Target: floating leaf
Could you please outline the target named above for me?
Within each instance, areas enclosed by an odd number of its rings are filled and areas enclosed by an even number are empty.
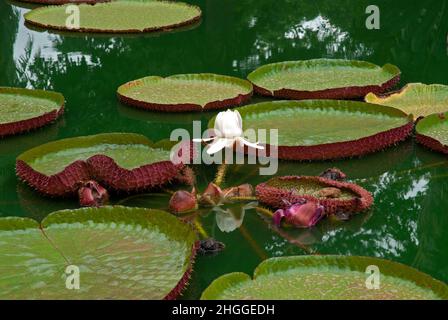
[[[266,135],[258,134],[257,139],[262,143],[271,144],[278,147],[278,155],[279,159],[298,160],[322,160],[358,156],[381,150],[407,138],[413,129],[413,121],[408,116],[398,109],[359,102],[330,100],[308,100],[306,101],[278,101],[261,103],[237,108],[241,115],[243,120],[244,129],[254,129],[256,133],[260,129],[268,130]],[[271,141],[270,129],[278,130],[278,141]],[[209,128],[214,122],[214,118],[209,123]]]
[[[196,238],[194,231],[171,215],[163,211],[115,206],[109,207],[59,211],[49,215],[40,225],[35,220],[14,217],[0,219],[0,299],[153,299],[174,298],[179,294],[187,282],[194,259]],[[73,271],[66,273],[68,265],[79,268],[79,290],[74,289],[70,290],[65,286],[67,278]]]
[[[353,213],[363,211],[369,208],[373,203],[373,197],[368,191],[357,185],[350,183],[309,176],[287,176],[283,177],[275,177],[264,183],[257,185],[256,189],[257,199],[262,203],[276,209],[283,209],[304,199],[308,201],[317,202],[324,206],[326,215],[341,213]],[[329,193],[324,191],[332,189],[339,191],[337,196],[329,196]]]
[[[25,19],[27,23],[40,27],[51,29],[84,32],[111,33],[128,33],[149,32],[167,30],[186,25],[199,21],[201,17],[201,11],[199,7],[180,2],[156,1],[140,1],[136,0],[124,1],[120,0],[92,5],[88,4],[82,4],[78,5],[79,11],[80,23],[79,28],[75,26],[67,25],[67,19],[71,17],[66,11],[68,6],[73,4],[58,6],[41,7],[33,10],[25,14]]]
[[[34,90],[18,88],[0,87],[0,137],[16,134],[24,132],[41,127],[57,119],[63,113],[64,101],[62,94],[56,92],[40,90]]]
[[[261,263],[255,271],[253,280],[246,273],[232,273],[219,277],[203,292],[201,299],[206,300],[228,299],[233,300],[266,299],[352,300],[363,299],[367,300],[430,299],[448,299],[448,285],[434,279],[427,275],[407,266],[394,262],[377,258],[348,256],[294,256],[292,257],[272,258]],[[375,266],[379,268],[380,274],[380,288],[376,290],[369,290],[366,286],[367,278],[366,269],[370,266]]]
[[[371,103],[394,107],[414,116],[414,119],[427,116],[434,113],[439,113],[448,111],[448,86],[436,84],[428,85],[420,83],[412,83],[407,85],[401,90],[390,94],[382,95],[377,95],[373,93],[369,93],[365,98],[366,102]]]
[[[399,82],[401,72],[396,66],[388,64],[382,67],[363,61],[328,59],[314,59],[316,60],[290,61],[270,64],[262,66],[249,74],[248,78],[254,85],[255,92],[264,95],[290,99],[347,99],[364,97],[368,92],[382,93],[394,86]]]
[[[80,4],[82,3],[93,4],[112,1],[113,0],[19,0],[19,2],[33,3],[45,5],[52,5],[71,4]]]
[[[127,104],[146,109],[160,111],[170,112],[197,111],[219,109],[240,105],[249,100],[252,95],[252,86],[248,81],[233,77],[211,74],[187,74],[183,75],[176,75],[164,78],[155,76],[147,77],[126,83],[118,88],[118,96],[121,101]]]
[[[176,142],[161,141],[157,143],[152,142],[142,135],[125,133],[111,133],[65,139],[45,144],[32,149],[25,152],[18,157],[16,163],[16,171],[18,176],[32,187],[45,194],[58,196],[70,194],[77,190],[80,183],[93,179],[115,190],[132,191],[162,186],[174,179],[179,175],[184,167],[183,163],[175,164],[170,161],[170,151]]]
[[[416,126],[416,135],[417,141],[429,148],[442,153],[448,154],[448,112],[444,112],[446,113],[434,114],[426,117],[418,122]]]

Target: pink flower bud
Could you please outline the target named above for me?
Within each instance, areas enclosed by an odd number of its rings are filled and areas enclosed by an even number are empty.
[[[235,187],[228,188],[224,190],[223,189],[224,197],[228,198],[231,197],[252,197],[254,194],[254,188],[249,184],[242,184],[242,185]]]
[[[273,218],[273,223],[278,226],[280,225],[284,218],[287,223],[300,228],[307,228],[312,227],[318,223],[324,215],[324,207],[315,202],[310,201],[303,204],[301,203],[297,203],[292,205],[288,208],[284,210],[280,209],[275,212]]]
[[[213,183],[209,183],[209,184],[205,190],[202,194],[198,202],[202,205],[213,205],[211,206],[217,205],[220,203],[223,197],[223,192],[220,187]]]
[[[86,207],[98,207],[107,204],[109,197],[107,190],[100,185],[95,181],[91,180],[84,183],[82,185],[78,190],[79,202],[81,206]]]
[[[196,196],[188,191],[180,190],[181,191],[176,191],[172,196],[169,202],[169,209],[172,213],[176,214],[180,214],[190,212],[196,210],[198,207]]]

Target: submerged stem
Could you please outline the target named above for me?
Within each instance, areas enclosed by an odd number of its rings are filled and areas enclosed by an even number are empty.
[[[209,236],[205,230],[202,224],[199,220],[197,216],[194,220],[194,225],[198,232],[200,236],[204,239],[208,239],[209,237]]]

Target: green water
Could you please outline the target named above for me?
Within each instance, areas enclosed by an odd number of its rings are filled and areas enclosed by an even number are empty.
[[[165,114],[146,112],[121,105],[116,98],[116,87],[128,81],[150,75],[166,76],[181,73],[211,72],[242,77],[263,64],[287,60],[321,58],[341,58],[367,60],[380,65],[391,63],[397,65],[403,72],[401,84],[419,82],[447,84],[448,58],[446,38],[448,27],[448,1],[431,0],[418,3],[407,1],[375,1],[381,10],[381,29],[369,31],[365,27],[367,1],[277,1],[272,0],[190,1],[202,7],[204,17],[201,24],[185,31],[158,35],[132,36],[114,36],[62,35],[30,30],[23,23],[23,14],[29,10],[0,1],[0,85],[50,89],[63,92],[67,100],[65,116],[56,123],[31,134],[0,140],[0,216],[27,216],[40,219],[53,210],[78,207],[76,200],[54,200],[42,198],[17,180],[14,174],[15,156],[32,147],[61,138],[115,131],[142,133],[153,140],[168,138],[174,128],[192,129],[192,120],[201,120],[204,128],[214,113],[192,114]],[[410,265],[448,283],[448,162],[446,156],[431,152],[409,140],[395,147],[363,158],[334,162],[302,163],[280,163],[278,175],[303,174],[317,174],[331,166],[337,166],[348,174],[351,180],[362,185],[375,195],[375,207],[369,212],[355,217],[348,222],[325,221],[309,230],[275,232],[254,210],[246,210],[241,228],[229,233],[220,232],[216,220],[216,213],[204,211],[199,218],[206,232],[227,244],[226,250],[217,256],[198,257],[191,282],[183,298],[198,298],[203,289],[216,277],[234,270],[250,273],[266,257],[312,253],[358,255],[382,257]],[[269,179],[258,175],[258,168],[253,165],[239,165],[231,168],[227,178],[229,185],[247,182],[254,184]],[[114,202],[149,207],[166,207],[167,197],[154,195],[128,199],[114,198]],[[213,178],[216,167],[198,167],[200,187]]]

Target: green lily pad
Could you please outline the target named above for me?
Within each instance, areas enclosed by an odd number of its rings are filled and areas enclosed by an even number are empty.
[[[364,97],[367,93],[372,92],[382,93],[395,85],[399,80],[400,74],[400,70],[395,66],[388,64],[382,67],[367,62],[361,61],[329,59],[314,59],[316,60],[295,61],[291,61],[276,63],[265,65],[257,69],[248,75],[248,79],[254,84],[255,91],[260,94],[283,98],[300,99],[317,99],[322,98],[339,99],[343,99]]]
[[[448,112],[444,112],[446,113],[434,114],[426,117],[419,121],[416,126],[416,136],[418,141],[429,148],[443,153],[448,154]]]
[[[170,149],[155,145],[143,136],[135,134],[117,133],[102,134],[90,136],[64,139],[37,147],[23,154],[18,158],[26,161],[33,169],[47,175],[51,175],[56,174],[63,170],[72,163],[79,160],[84,161],[95,155],[103,155],[111,158],[120,166],[126,169],[131,170],[139,167],[143,165],[163,161],[169,161]]]
[[[194,258],[196,235],[192,229],[165,211],[115,206],[109,207],[59,211],[49,215],[40,225],[33,220],[22,218],[0,218],[0,299],[159,299],[175,297],[186,283]],[[74,289],[70,290],[66,287],[66,266],[75,266],[79,268],[80,282],[79,290]]]
[[[257,139],[262,143],[278,146],[278,155],[279,159],[304,160],[319,160],[358,156],[383,149],[405,139],[410,133],[412,129],[412,120],[404,113],[397,109],[359,102],[330,100],[309,100],[305,101],[278,101],[261,103],[237,108],[242,117],[244,129],[254,129],[257,133],[260,128],[268,131],[266,135],[259,134]],[[269,129],[278,129],[278,141],[270,141]],[[214,119],[211,119],[209,126],[213,125]]]
[[[364,299],[371,300],[402,299],[448,299],[448,285],[434,279],[429,276],[414,269],[401,264],[377,258],[348,256],[295,256],[269,259],[260,264],[255,271],[253,281],[248,274],[240,273],[232,273],[219,277],[203,292],[201,299],[205,300],[226,299],[234,300],[265,299],[349,300]],[[366,284],[367,277],[366,270],[367,266],[378,266],[380,273],[380,289],[367,289]]]
[[[371,103],[394,107],[399,109],[408,114],[412,114],[415,119],[427,116],[434,113],[439,113],[448,111],[448,86],[436,84],[428,85],[420,83],[412,83],[405,86],[402,90],[386,95],[377,95],[373,93],[369,93],[365,98],[366,102]]]
[[[80,4],[82,3],[93,4],[112,1],[113,0],[17,0],[20,2],[32,3],[46,5],[53,5],[72,4]]]
[[[172,112],[187,111],[199,111],[213,109],[220,109],[239,105],[249,100],[252,95],[252,85],[248,81],[233,77],[211,74],[182,74],[180,75],[175,75],[164,78],[156,76],[147,77],[129,82],[119,87],[117,93],[121,101],[127,104],[151,110]]]
[[[170,151],[178,143],[164,140],[154,143],[142,135],[127,133],[111,133],[64,139],[42,145],[25,152],[18,157],[16,163],[16,170],[19,177],[35,188],[43,193],[51,195],[63,195],[75,191],[79,182],[95,179],[114,189],[129,191],[160,186],[174,179],[179,173],[184,165],[172,163],[170,159]]]
[[[201,16],[201,11],[199,7],[180,2],[156,1],[121,0],[92,5],[88,4],[82,4],[78,5],[79,11],[80,23],[79,28],[72,28],[66,22],[70,15],[66,12],[67,6],[72,5],[53,6],[37,8],[25,14],[25,19],[27,23],[40,27],[59,30],[65,30],[82,32],[113,33],[129,33],[146,32],[166,30],[190,24],[200,20]]]
[[[63,113],[63,108],[65,100],[62,94],[56,92],[40,90],[34,90],[18,88],[0,87],[0,136],[4,136],[19,133],[40,127],[53,121]]]

